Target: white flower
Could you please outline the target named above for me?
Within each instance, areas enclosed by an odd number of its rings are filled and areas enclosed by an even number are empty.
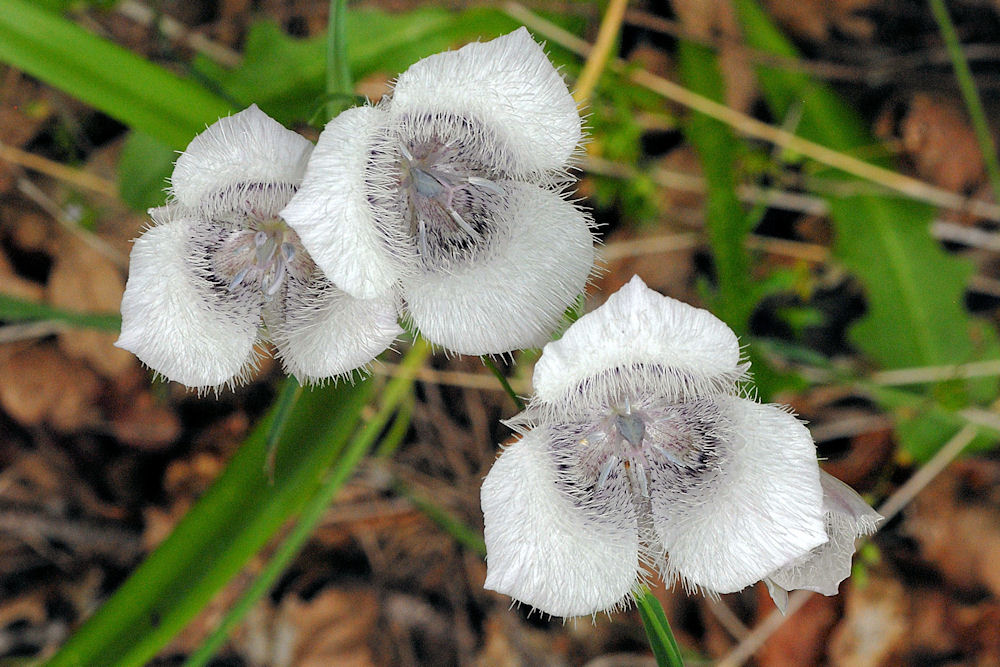
[[[328,123],[310,160],[301,188],[283,213],[324,273],[343,290],[361,299],[396,293],[405,301],[408,317],[428,340],[458,353],[497,354],[545,343],[587,281],[594,259],[589,217],[567,196],[568,168],[582,138],[580,116],[562,78],[524,27],[504,37],[421,59],[398,78],[391,101],[346,111]]]
[[[773,572],[764,580],[771,596],[779,610],[784,613],[787,603],[787,591],[797,589],[811,590],[828,596],[837,595],[840,583],[850,575],[852,558],[857,538],[874,533],[882,517],[864,502],[854,490],[839,480],[821,470],[821,481],[823,492],[823,509],[829,541]]]
[[[631,593],[652,569],[666,580],[712,593],[734,592],[765,578],[785,583],[782,569],[828,542],[819,469],[810,432],[786,409],[741,398],[739,387],[746,370],[735,334],[712,314],[655,293],[636,277],[595,311],[574,322],[561,339],[546,345],[534,371],[535,394],[527,410],[508,423],[524,435],[504,450],[483,483],[482,498],[488,559],[486,586],[558,617],[585,615],[629,604]]]
[[[136,240],[131,254],[130,273],[122,303],[122,333],[117,343],[164,377],[201,390],[245,381],[259,358],[258,342],[270,339],[287,371],[306,382],[347,374],[369,362],[400,334],[392,299],[357,300],[336,288],[315,265],[296,234],[278,214],[298,188],[312,144],[253,107],[218,121],[196,137],[178,159],[172,177],[172,202],[150,212],[154,225]]]

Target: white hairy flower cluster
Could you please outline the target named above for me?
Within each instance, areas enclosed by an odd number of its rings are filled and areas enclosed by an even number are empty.
[[[289,373],[306,382],[346,375],[366,366],[401,334],[400,317],[434,344],[457,353],[497,355],[546,343],[584,287],[593,267],[594,251],[589,216],[568,198],[569,169],[582,137],[580,115],[563,79],[524,28],[500,38],[425,58],[400,75],[391,97],[375,105],[348,110],[327,124],[316,147],[253,107],[215,123],[193,141],[175,163],[169,205],[150,211],[154,224],[135,243],[122,311],[123,325],[119,343],[164,377],[201,389],[245,382],[268,341]]]
[[[410,325],[436,346],[461,354],[494,355],[545,345],[533,377],[535,393],[526,410],[507,423],[522,436],[501,453],[481,488],[489,566],[486,586],[552,615],[579,616],[622,607],[651,573],[706,593],[732,593],[763,579],[780,607],[790,589],[805,588],[831,595],[849,573],[855,538],[873,531],[880,518],[849,488],[819,470],[811,434],[788,410],[746,397],[746,370],[735,334],[712,314],[652,292],[638,277],[570,327],[559,341],[547,342],[588,281],[595,260],[591,218],[570,198],[570,170],[582,138],[580,114],[563,80],[525,28],[506,36],[423,59],[399,76],[391,96],[374,105],[350,109],[329,122],[315,146],[253,107],[214,123],[191,142],[175,163],[168,205],[150,211],[153,224],[135,243],[122,308],[121,345],[162,376],[201,390],[245,382],[268,348],[300,382],[320,382],[362,371]]]

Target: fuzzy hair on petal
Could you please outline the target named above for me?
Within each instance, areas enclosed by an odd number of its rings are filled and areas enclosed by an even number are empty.
[[[769,574],[769,591],[773,586],[781,591],[800,589],[810,590],[829,596],[838,594],[840,583],[849,576],[857,538],[874,533],[882,517],[864,502],[854,490],[839,480],[821,471],[821,480],[823,491],[823,508],[829,541]],[[771,594],[777,605],[781,600],[781,594],[776,598],[773,589]]]
[[[589,217],[578,207],[556,192],[523,183],[501,183],[506,195],[495,211],[498,227],[490,249],[469,261],[456,264],[443,271],[425,272],[403,281],[403,293],[413,323],[429,341],[455,352],[474,355],[501,354],[515,350],[540,346],[549,340],[562,321],[564,313],[582,291],[593,268],[594,252]]]
[[[187,262],[191,229],[199,221],[172,212],[168,209],[158,209],[157,217],[172,217],[149,229],[135,241],[130,257],[130,271],[121,306],[122,330],[116,345],[133,353],[145,364],[166,378],[200,390],[244,382],[256,364],[254,349],[260,316],[258,303],[215,299]]]
[[[525,27],[488,42],[469,44],[455,51],[436,54],[420,60],[399,76],[392,95],[391,112],[394,116],[458,116],[474,120],[477,124],[489,127],[508,162],[506,169],[509,173],[526,175],[566,169],[582,138],[582,124],[576,104],[561,76]]]
[[[715,469],[705,483],[693,485],[683,476],[665,469],[655,469],[650,485],[652,520],[667,557],[667,577],[682,580],[687,587],[719,593],[735,592],[762,579],[779,567],[827,542],[822,503],[822,491],[813,441],[807,428],[793,415],[780,408],[729,395],[715,396],[717,422],[711,436],[717,442],[718,458]]]
[[[286,371],[303,383],[314,383],[352,374],[356,370],[367,366],[403,332],[398,324],[395,304],[391,298],[355,299],[318,275],[306,285],[290,279],[284,303],[284,322],[270,334]]]
[[[548,343],[535,367],[532,380],[535,392],[532,407],[541,412],[575,412],[596,405],[605,405],[631,392],[658,396],[668,400],[683,400],[721,392],[734,392],[736,383],[745,376],[746,367],[740,363],[740,349],[737,337],[728,326],[709,312],[662,295],[647,287],[637,275],[610,297],[603,305],[574,322],[559,340]]]
[[[551,615],[566,617],[584,616],[630,604],[629,594],[639,581],[638,536],[634,514],[622,516],[597,515],[580,507],[575,498],[560,487],[557,465],[547,448],[549,435],[544,428],[528,434],[504,450],[485,479],[481,493],[487,551],[487,574],[485,588],[502,593]]]
[[[193,139],[186,149],[177,159],[171,179],[171,194],[179,204],[191,207],[198,207],[210,202],[213,194],[254,184],[284,184],[297,185],[302,177],[313,145],[305,138],[287,129],[264,113],[254,104],[243,111],[219,120]]]
[[[383,296],[394,289],[401,273],[412,255],[408,238],[403,227],[372,207],[371,197],[391,195],[398,186],[391,169],[395,158],[378,154],[379,146],[386,147],[385,111],[377,107],[357,107],[344,112],[329,122],[321,134],[310,159],[301,186],[280,216],[296,231],[307,251],[329,280],[355,298],[368,299]]]

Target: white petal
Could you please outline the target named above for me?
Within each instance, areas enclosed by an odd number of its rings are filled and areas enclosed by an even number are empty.
[[[813,441],[807,429],[794,416],[773,405],[763,405],[733,396],[720,396],[716,399],[725,423],[716,425],[721,456],[715,473],[700,481],[674,478],[656,470],[651,485],[653,523],[667,553],[669,573],[683,579],[687,585],[721,593],[737,591],[760,580],[780,566],[827,542],[822,510],[822,494]]]
[[[508,173],[541,172],[565,168],[582,137],[580,115],[564,81],[526,29],[522,27],[509,34],[485,43],[471,43],[456,51],[437,54],[420,60],[399,76],[392,98],[391,110],[394,115],[462,117],[472,120],[498,141],[503,155],[512,162],[506,166]]]
[[[461,354],[499,354],[518,349],[537,347],[548,341],[561,322],[565,311],[583,290],[593,265],[593,240],[586,215],[577,207],[554,192],[523,183],[505,183],[506,207],[497,214],[506,219],[500,223],[506,230],[489,256],[451,267],[447,271],[429,272],[403,279],[403,291],[413,323],[429,341]]]
[[[347,374],[368,364],[391,344],[402,332],[397,322],[395,303],[389,298],[367,299],[355,299],[321,278],[317,283],[303,286],[291,281],[285,303],[285,323],[271,335],[286,370],[301,382],[318,381]]]
[[[829,541],[789,564],[785,565],[769,575],[773,585],[783,590],[806,589],[830,596],[838,594],[839,584],[850,575],[856,539],[874,532],[882,517],[864,502],[858,494],[841,481],[821,471],[821,481],[824,494],[823,505]]]
[[[371,152],[382,140],[385,111],[374,107],[360,107],[346,110],[327,124],[310,159],[300,189],[281,215],[297,233],[308,252],[330,281],[356,298],[372,298],[384,295],[393,289],[399,276],[400,268],[389,249],[396,233],[388,226],[392,224],[375,213],[369,198],[374,194],[369,165]]]
[[[536,429],[503,451],[484,481],[481,494],[488,557],[485,587],[505,594],[549,614],[566,617],[588,615],[623,604],[627,595],[637,584],[638,562],[638,533],[634,517],[587,515],[556,483],[557,470],[547,447],[545,429]]]
[[[129,275],[122,303],[122,331],[116,345],[133,353],[145,364],[167,378],[194,388],[207,388],[244,380],[255,361],[253,346],[257,336],[259,309],[220,299],[215,299],[192,273],[185,260],[190,229],[197,221],[182,217],[151,228],[135,241],[131,254]]]
[[[171,189],[178,203],[192,207],[204,205],[210,195],[234,186],[249,184],[286,184],[297,185],[303,175],[312,144],[301,136],[287,129],[253,105],[243,111],[219,120],[193,139],[187,148],[178,158],[171,179]]]
[[[600,307],[577,320],[558,341],[548,343],[534,369],[533,382],[537,402],[571,408],[575,405],[597,405],[621,399],[618,395],[627,390],[679,399],[730,390],[745,370],[739,363],[740,353],[737,337],[728,326],[709,312],[662,295],[648,288],[636,275]]]

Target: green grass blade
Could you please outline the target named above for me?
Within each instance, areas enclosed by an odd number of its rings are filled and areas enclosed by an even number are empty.
[[[331,0],[329,6],[329,16],[326,45],[326,92],[328,97],[325,120],[329,121],[346,108],[345,100],[349,100],[354,91],[353,83],[347,51],[346,14],[346,0]]]
[[[683,667],[683,661],[680,650],[661,605],[656,597],[647,589],[643,589],[640,594],[635,595],[637,606],[652,650],[656,659],[658,667]]]
[[[111,42],[90,33],[73,23],[32,3],[21,0],[0,0],[0,61],[5,62],[87,103],[133,128],[146,133],[174,148],[182,148],[208,124],[232,112],[230,105],[195,82],[183,79]]]
[[[333,466],[326,480],[309,500],[290,534],[286,537],[264,569],[228,612],[219,625],[185,663],[185,667],[201,667],[211,659],[257,601],[270,590],[305,544],[321,520],[336,494],[356,468],[361,459],[372,447],[393,413],[412,396],[412,387],[416,371],[424,362],[431,351],[430,345],[421,339],[410,351],[400,364],[401,373],[387,384],[379,411],[356,435]],[[390,431],[406,430],[412,412],[400,410]]]
[[[967,61],[962,50],[960,41],[946,6],[944,0],[929,0],[931,10],[937,22],[955,71],[956,78],[968,111],[996,201],[1000,201],[1000,162],[998,162],[997,149],[993,136],[988,126],[980,97]]]
[[[713,310],[741,336],[747,333],[750,315],[755,305],[749,284],[749,258],[745,248],[746,228],[746,214],[737,196],[736,164],[743,147],[727,125],[695,111],[684,125],[684,133],[696,150],[707,184],[706,224],[715,262],[718,286]],[[689,42],[682,42],[679,47],[680,72],[685,85],[695,92],[718,101],[723,98],[724,84],[713,52],[706,47]]]
[[[95,329],[116,332],[120,330],[121,324],[121,316],[116,313],[84,313],[53,307],[48,305],[24,300],[0,293],[0,321],[27,321],[46,320],[63,322],[75,327]]]
[[[273,411],[255,430],[233,458],[222,475],[188,513],[171,534],[47,664],[52,667],[90,665],[115,665],[121,667],[146,664],[222,588],[292,515],[299,512],[320,485],[327,470],[345,446],[371,393],[371,383],[367,381],[354,385],[339,384],[332,387],[304,391],[285,422],[275,458],[272,484],[265,466],[269,433],[276,427]]]

